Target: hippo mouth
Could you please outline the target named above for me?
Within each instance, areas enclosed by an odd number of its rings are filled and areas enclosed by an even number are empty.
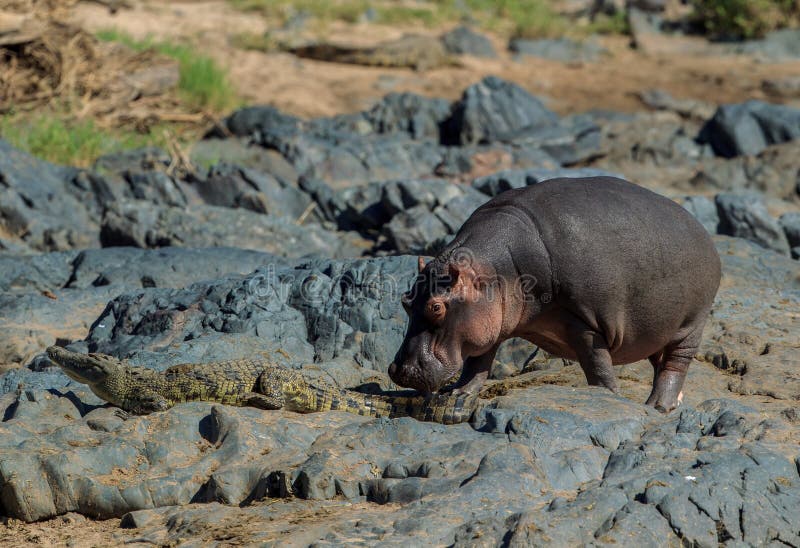
[[[438,372],[447,372],[451,370],[443,362],[433,355],[427,357],[424,368],[421,364],[415,364],[412,366],[405,366],[401,368],[402,373],[389,374],[393,381],[402,386],[411,388],[425,395],[438,394],[442,388],[451,386],[458,380],[460,372],[460,368],[456,368],[456,372],[452,374],[439,375]]]

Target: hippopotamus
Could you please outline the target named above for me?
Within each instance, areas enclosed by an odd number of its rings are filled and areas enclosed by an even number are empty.
[[[467,394],[479,390],[489,374],[499,344],[512,337],[525,338],[552,355],[579,362],[589,384],[619,390],[613,366],[648,359],[654,368],[652,390],[646,403],[666,413],[681,405],[685,375],[695,354],[720,281],[721,262],[708,232],[690,213],[671,200],[628,181],[612,177],[557,178],[499,194],[474,211],[443,251],[427,265],[420,256],[417,283],[400,299],[410,319],[405,337],[388,372],[396,384],[431,394],[445,389]]]

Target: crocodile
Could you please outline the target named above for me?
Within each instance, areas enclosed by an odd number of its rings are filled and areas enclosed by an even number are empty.
[[[97,396],[129,413],[142,415],[165,410],[179,403],[195,401],[206,401],[237,406],[248,406],[271,410],[282,409],[303,413],[339,410],[370,417],[410,417],[418,420],[452,424],[468,421],[479,405],[478,396],[432,394],[407,396],[366,394],[340,388],[322,381],[305,379],[299,372],[275,364],[266,359],[242,359],[204,363],[175,365],[162,372],[138,366],[105,354],[85,354],[73,352],[57,346],[51,346],[45,352],[71,378],[88,386]]]
[[[326,43],[316,43],[290,48],[290,52],[300,57],[321,61],[368,66],[399,68],[407,67],[419,71],[451,66],[460,66],[458,60],[448,54],[440,39],[432,37],[412,34],[403,36],[395,40],[380,43],[372,47],[359,47]]]

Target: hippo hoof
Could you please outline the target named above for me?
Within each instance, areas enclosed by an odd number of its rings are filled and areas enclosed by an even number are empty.
[[[681,406],[682,402],[682,397],[678,397],[673,404],[666,404],[666,405],[661,402],[657,402],[654,404],[652,404],[655,409],[662,413],[667,414]]]

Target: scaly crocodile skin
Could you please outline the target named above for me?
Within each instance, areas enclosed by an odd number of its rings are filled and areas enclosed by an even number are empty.
[[[373,417],[411,417],[418,420],[452,424],[467,421],[478,406],[478,395],[457,395],[399,396],[369,395],[343,389],[318,381],[308,381],[298,372],[257,359],[243,359],[208,363],[176,365],[162,372],[134,366],[113,357],[101,354],[80,354],[54,346],[47,349],[48,356],[71,378],[88,386],[100,398],[131,413],[142,414],[165,410],[179,403],[193,401],[208,401],[237,406],[250,406],[266,409],[284,409],[302,413],[337,410]]]

